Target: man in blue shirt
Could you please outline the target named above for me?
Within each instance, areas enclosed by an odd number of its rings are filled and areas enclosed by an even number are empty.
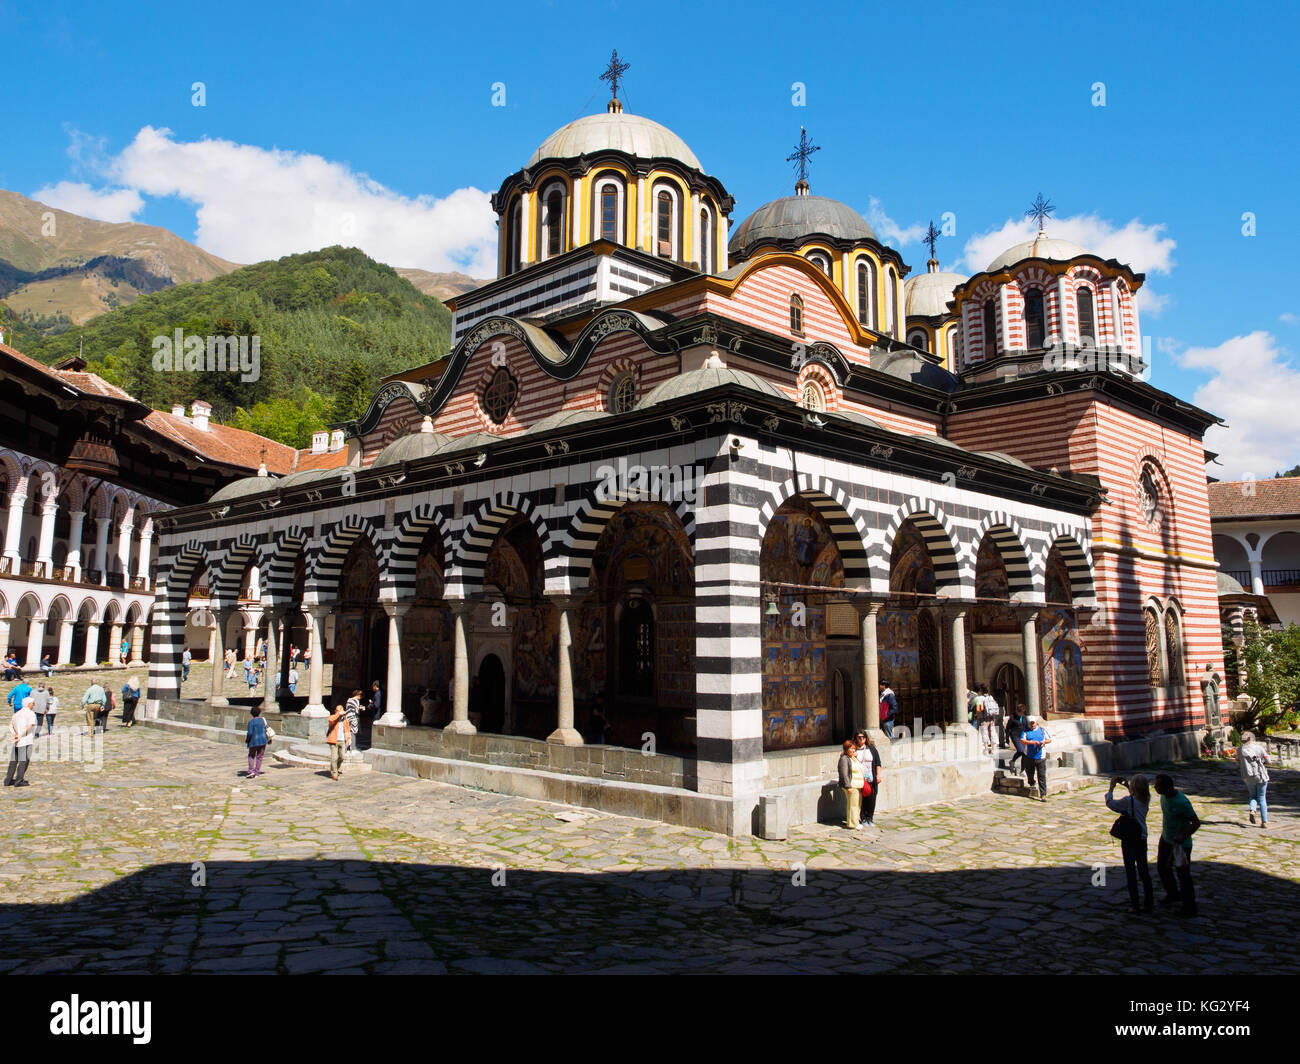
[[[1028,730],[1021,737],[1021,743],[1026,752],[1024,759],[1028,785],[1032,791],[1037,779],[1038,800],[1045,803],[1047,799],[1047,761],[1044,747],[1053,740],[1046,728],[1041,725],[1037,717],[1031,715],[1026,720]]]
[[[23,700],[32,695],[33,691],[32,687],[25,680],[21,681],[13,688],[8,696],[7,700],[13,712],[17,712],[22,708]]]

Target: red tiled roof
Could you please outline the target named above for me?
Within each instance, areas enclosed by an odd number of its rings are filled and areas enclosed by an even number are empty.
[[[347,464],[347,448],[338,451],[313,454],[310,449],[302,449],[297,452],[293,472],[302,472],[313,470],[340,468]]]
[[[1292,517],[1300,515],[1300,476],[1262,480],[1228,481],[1208,484],[1210,514],[1212,519],[1275,517]]]
[[[56,371],[58,377],[67,381],[84,392],[134,402],[139,402],[127,392],[92,373],[84,372]]]
[[[154,410],[143,419],[143,424],[176,442],[212,460],[246,468],[252,473],[258,469],[264,448],[268,472],[277,475],[284,475],[292,471],[297,451],[289,446],[260,436],[254,433],[209,421],[207,430],[200,430],[184,419],[169,413]]]

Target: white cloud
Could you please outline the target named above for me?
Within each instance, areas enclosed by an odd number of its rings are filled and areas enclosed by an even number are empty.
[[[312,154],[211,139],[187,142],[175,140],[170,130],[142,127],[128,147],[101,168],[115,183],[152,197],[175,197],[195,204],[196,242],[210,252],[233,261],[249,263],[337,244],[359,247],[375,259],[393,265],[440,271],[460,270],[479,277],[496,275],[496,215],[491,211],[489,194],[474,188],[460,188],[443,197],[403,195],[340,163]]]
[[[1239,479],[1247,474],[1266,478],[1279,470],[1288,469],[1300,461],[1300,443],[1295,434],[1295,396],[1300,393],[1300,369],[1292,363],[1290,352],[1280,346],[1269,332],[1259,331],[1232,338],[1214,347],[1185,348],[1175,359],[1183,368],[1212,374],[1211,378],[1196,390],[1192,402],[1226,420],[1227,427],[1212,426],[1206,434],[1206,449],[1217,452],[1223,468],[1215,473],[1222,478]]]
[[[1279,315],[1279,320],[1287,324],[1295,324],[1300,323],[1300,316],[1290,312],[1285,312]]]
[[[107,222],[131,222],[144,206],[144,200],[137,191],[129,188],[117,189],[96,189],[83,182],[62,181],[54,185],[47,185],[33,192],[31,198],[51,207],[85,217]]]
[[[1145,282],[1137,293],[1138,308],[1141,315],[1148,318],[1158,316],[1173,304],[1173,297],[1153,289]]]
[[[1048,220],[1047,236],[1069,240],[1104,258],[1114,258],[1141,273],[1168,274],[1176,264],[1172,256],[1177,242],[1163,234],[1166,227],[1163,223],[1144,225],[1135,218],[1119,229],[1094,214]],[[1036,234],[1036,222],[1030,219],[1008,220],[1000,229],[968,238],[963,263],[967,271],[973,273],[983,270],[992,261],[1015,244],[1031,239]]]
[[[907,227],[901,227],[886,214],[879,199],[874,196],[870,198],[867,219],[884,244],[899,247],[920,242],[926,231],[927,226],[918,224]]]

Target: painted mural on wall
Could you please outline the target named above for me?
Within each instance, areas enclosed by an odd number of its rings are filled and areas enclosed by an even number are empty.
[[[659,706],[688,709],[695,705],[695,621],[692,553],[689,538],[676,515],[659,503],[628,503],[611,519],[593,553],[589,598],[577,612],[574,635],[575,657],[575,688],[580,696],[591,697],[608,689],[612,650],[608,642],[618,639],[615,605],[630,586],[640,588],[654,601],[655,631],[655,701]]]
[[[364,675],[369,657],[368,634],[368,615],[371,610],[378,610],[379,572],[372,548],[363,537],[355,543],[345,557],[339,583],[339,603],[333,660],[332,691],[347,696],[356,688],[368,689],[369,682]]]
[[[764,748],[779,749],[826,744],[832,741],[827,674],[825,602],[815,592],[783,587],[774,593],[778,612],[772,616],[764,607],[763,676]],[[777,583],[842,587],[844,583],[842,560],[824,519],[810,504],[798,497],[788,501],[773,517],[764,538],[761,555],[762,579]],[[798,624],[797,602],[803,604],[803,625]]]
[[[353,689],[364,688],[362,673],[365,645],[365,618],[358,615],[341,615],[336,619],[334,658],[332,685],[335,692],[350,694]]]
[[[992,538],[986,535],[978,551],[976,565],[976,598],[982,600],[1008,600],[1010,595],[1008,575],[1000,552]],[[1010,606],[991,601],[985,601],[974,607],[971,613],[970,630],[983,633],[1014,633],[1019,631],[1019,622],[1014,610]]]
[[[891,558],[890,585],[891,601],[880,613],[877,622],[880,671],[896,691],[925,687],[930,676],[937,675],[936,647],[923,670],[921,656],[921,620],[915,595],[933,595],[936,585],[932,561],[924,541],[914,524],[906,521],[897,532]]]
[[[403,685],[406,690],[419,692],[432,691],[435,697],[445,699],[450,689],[452,674],[452,620],[450,612],[443,604],[444,578],[438,558],[441,554],[441,543],[434,549],[422,550],[417,560],[415,587],[415,601],[403,622]]]
[[[1046,710],[1057,713],[1083,714],[1085,710],[1082,653],[1072,607],[1047,607],[1039,611],[1038,621],[1043,678],[1043,688]]]

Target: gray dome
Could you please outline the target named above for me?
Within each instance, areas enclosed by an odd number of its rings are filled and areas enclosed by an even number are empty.
[[[789,397],[772,383],[749,372],[718,367],[704,367],[673,378],[659,385],[637,404],[637,408],[641,409],[688,395],[707,391],[728,384],[735,384],[752,391],[789,401]]]
[[[586,421],[612,416],[608,412],[589,410],[564,410],[543,418],[525,430],[524,435],[541,433],[562,427],[576,424]]]
[[[226,484],[211,495],[208,502],[227,502],[261,493],[279,486],[281,482],[278,478],[267,476],[252,476],[238,479]]]
[[[845,204],[830,198],[808,195],[794,195],[771,201],[758,208],[737,227],[728,244],[733,253],[743,252],[763,241],[798,241],[815,234],[852,242],[878,239],[871,227],[860,214]]]
[[[322,469],[314,469],[302,471],[288,475],[280,480],[278,486],[283,487],[299,487],[305,484],[328,479],[341,475],[345,467],[340,466]]]
[[[574,158],[583,155],[592,155],[604,150],[617,150],[641,158],[666,158],[676,160],[688,167],[702,172],[703,168],[695,155],[680,137],[662,125],[647,118],[621,112],[615,112],[582,117],[562,127],[547,137],[529,159],[525,168],[531,168],[544,159]]]
[[[1245,595],[1249,594],[1238,581],[1226,572],[1221,570],[1217,574],[1217,597]]]
[[[985,272],[994,272],[1029,258],[1036,258],[1048,260],[1065,261],[1084,255],[1090,254],[1086,249],[1070,241],[1040,235],[1033,239],[1016,244],[990,263]]]
[[[452,441],[452,437],[436,432],[418,431],[401,436],[383,449],[372,464],[371,468],[398,465],[405,461],[413,461],[427,457],[444,445]]]
[[[953,297],[953,289],[967,280],[965,276],[951,272],[938,271],[919,274],[905,281],[905,317],[946,317],[951,313],[946,305]]]

